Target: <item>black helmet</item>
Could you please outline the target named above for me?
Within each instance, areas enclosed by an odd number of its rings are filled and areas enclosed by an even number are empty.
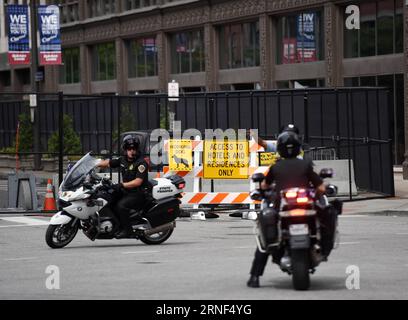
[[[292,132],[296,134],[297,135],[301,134],[300,133],[298,128],[293,124],[289,124],[281,128],[280,133],[288,132]]]
[[[279,135],[277,142],[277,150],[279,154],[282,158],[293,158],[297,157],[300,153],[301,149],[301,143],[297,134],[293,132],[289,131],[285,131]]]
[[[122,150],[125,151],[132,147],[138,150],[139,148],[140,143],[139,140],[131,135],[127,135],[123,140],[122,146]]]

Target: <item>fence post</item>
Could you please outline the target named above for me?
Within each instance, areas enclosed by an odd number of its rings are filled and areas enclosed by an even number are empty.
[[[352,100],[351,89],[348,90],[347,99],[347,145],[348,161],[349,181],[349,200],[352,200],[352,185],[351,166],[351,155],[350,136],[350,108],[352,105]]]
[[[309,143],[309,136],[308,119],[308,92],[305,92],[304,95],[304,126],[305,130],[304,139],[305,143]]]
[[[58,118],[59,138],[59,185],[62,183],[63,179],[63,168],[64,144],[63,139],[64,141],[63,130],[63,92],[59,91],[61,92],[58,92]]]

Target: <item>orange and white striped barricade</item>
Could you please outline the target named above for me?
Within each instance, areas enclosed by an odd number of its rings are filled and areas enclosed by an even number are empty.
[[[251,140],[249,146],[250,155],[248,172],[250,184],[249,187],[249,192],[242,193],[238,192],[202,192],[202,179],[204,179],[204,168],[202,164],[202,154],[204,150],[204,142],[198,135],[194,141],[193,139],[193,153],[194,165],[192,171],[171,171],[169,166],[163,168],[164,177],[173,174],[177,174],[183,177],[188,177],[193,178],[193,192],[187,192],[183,194],[182,205],[192,205],[194,210],[198,210],[199,205],[242,204],[247,204],[250,206],[250,210],[255,210],[255,204],[260,203],[250,199],[250,191],[254,190],[257,187],[250,177],[255,173],[262,173],[267,174],[269,167],[259,167],[258,162],[258,153],[264,151],[264,148],[256,143],[254,139]],[[168,152],[169,150],[169,139],[164,142],[164,150]]]
[[[182,203],[184,205],[189,205],[210,204],[214,205],[227,204],[245,204],[254,205],[259,202],[254,201],[250,197],[250,192],[244,192],[243,193],[237,192],[201,192],[197,193],[191,192],[187,192],[183,194]]]

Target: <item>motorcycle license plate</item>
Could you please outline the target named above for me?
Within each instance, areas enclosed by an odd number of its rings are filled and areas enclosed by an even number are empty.
[[[304,235],[309,234],[309,229],[307,224],[293,224],[292,226],[291,224],[289,229],[290,235],[296,236],[299,235]]]

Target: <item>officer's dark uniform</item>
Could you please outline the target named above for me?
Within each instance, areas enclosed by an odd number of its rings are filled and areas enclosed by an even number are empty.
[[[313,171],[313,165],[312,161],[295,158],[288,158],[290,159],[279,160],[275,165],[271,167],[265,179],[266,183],[270,185],[274,182],[276,183],[276,190],[278,193],[282,190],[295,187],[306,188],[310,188],[310,183],[316,188],[324,182],[317,173]],[[250,275],[258,277],[262,275],[268,258],[268,253],[261,253],[258,248],[255,253],[255,258],[252,265]],[[277,224],[277,216],[275,220]],[[278,213],[276,210],[276,216]]]
[[[122,197],[117,202],[114,209],[118,214],[122,227],[128,230],[131,228],[129,219],[130,215],[130,210],[138,210],[142,209],[145,203],[146,197],[145,195],[149,188],[148,175],[148,163],[140,156],[132,161],[128,161],[126,155],[119,158],[110,160],[110,168],[120,168],[123,182],[129,182],[138,178],[143,179],[142,185],[136,188],[129,190],[131,189],[122,190]]]

